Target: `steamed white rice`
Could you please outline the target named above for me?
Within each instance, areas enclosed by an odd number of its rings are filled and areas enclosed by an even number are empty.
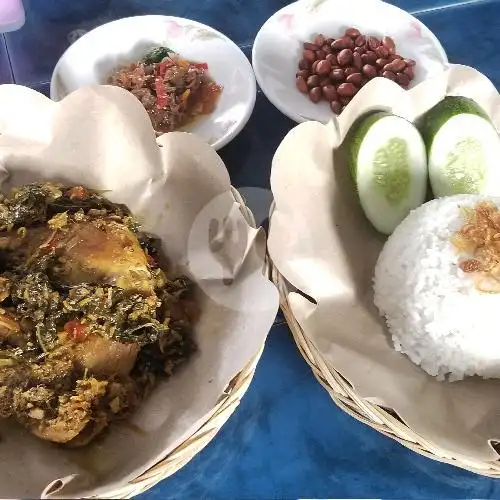
[[[471,275],[463,272],[458,266],[460,257],[450,239],[465,223],[460,207],[474,208],[479,201],[490,201],[500,207],[500,198],[492,198],[473,195],[460,195],[432,200],[415,210],[398,226],[385,245],[376,266],[374,280],[374,303],[385,318],[396,349],[406,355],[429,374],[440,379],[459,380],[471,375],[477,375],[487,378],[500,378],[500,294],[480,292],[475,286]]]

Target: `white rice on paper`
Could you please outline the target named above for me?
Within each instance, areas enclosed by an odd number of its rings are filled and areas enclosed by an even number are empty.
[[[472,275],[463,272],[458,266],[461,256],[451,242],[452,235],[463,226],[465,221],[461,207],[473,208],[481,201],[490,201],[500,207],[500,198],[492,198],[473,195],[459,195],[430,201],[410,213],[389,238],[380,255],[375,269],[374,284],[374,303],[385,318],[396,349],[406,355],[429,374],[439,379],[460,380],[467,376],[477,375],[487,378],[500,378],[500,333],[498,325],[498,313],[500,309],[500,293],[483,293],[477,289]]]

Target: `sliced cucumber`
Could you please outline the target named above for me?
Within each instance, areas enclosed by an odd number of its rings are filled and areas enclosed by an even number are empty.
[[[350,171],[356,185],[361,205],[366,216],[378,231],[385,234],[390,234],[408,214],[413,209],[425,202],[427,183],[427,169],[425,145],[416,127],[405,119],[383,112],[377,112],[361,120],[350,131],[347,138]]]
[[[456,96],[448,96],[425,114],[419,125],[427,147],[429,175],[432,191],[436,197],[449,196],[457,194],[482,194],[496,196],[500,196],[500,137],[484,111],[472,99]]]

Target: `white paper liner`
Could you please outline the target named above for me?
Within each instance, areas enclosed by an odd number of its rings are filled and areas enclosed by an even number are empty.
[[[295,318],[329,364],[342,374],[355,388],[360,396],[395,410],[415,432],[457,457],[481,460],[495,460],[499,457],[488,442],[500,437],[500,381],[471,378],[455,383],[440,382],[428,375],[405,356],[394,351],[383,320],[373,305],[372,279],[375,264],[385,239],[372,228],[362,213],[340,145],[351,125],[360,116],[371,110],[388,110],[412,121],[447,95],[460,95],[472,98],[488,113],[499,131],[500,127],[500,97],[494,86],[484,75],[469,67],[452,65],[448,70],[407,92],[387,79],[375,79],[363,88],[339,118],[325,125],[314,122],[306,122],[294,128],[281,143],[273,160],[271,184],[277,207],[272,217],[268,244],[271,257],[281,274],[294,286],[317,301],[317,306],[298,293],[289,293],[289,303]]]
[[[265,234],[247,224],[231,194],[229,176],[220,157],[200,139],[187,133],[169,133],[156,140],[147,114],[138,100],[122,89],[108,86],[82,88],[57,104],[28,88],[4,84],[0,89],[0,181],[4,190],[11,186],[38,180],[51,180],[85,184],[91,188],[108,190],[108,199],[125,204],[140,217],[145,228],[161,238],[165,253],[179,269],[187,270],[201,286],[202,315],[195,329],[199,351],[186,367],[168,381],[159,384],[151,396],[127,423],[114,425],[109,433],[87,448],[68,450],[34,438],[14,422],[0,420],[0,496],[14,498],[54,498],[77,498],[103,494],[136,477],[163,457],[207,420],[229,382],[261,349],[278,309],[277,291],[262,274]]]

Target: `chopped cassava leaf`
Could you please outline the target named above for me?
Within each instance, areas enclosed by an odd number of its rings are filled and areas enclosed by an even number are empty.
[[[152,48],[144,57],[143,60],[144,63],[149,64],[159,63],[165,58],[169,56],[173,51],[167,47],[161,46]]]

